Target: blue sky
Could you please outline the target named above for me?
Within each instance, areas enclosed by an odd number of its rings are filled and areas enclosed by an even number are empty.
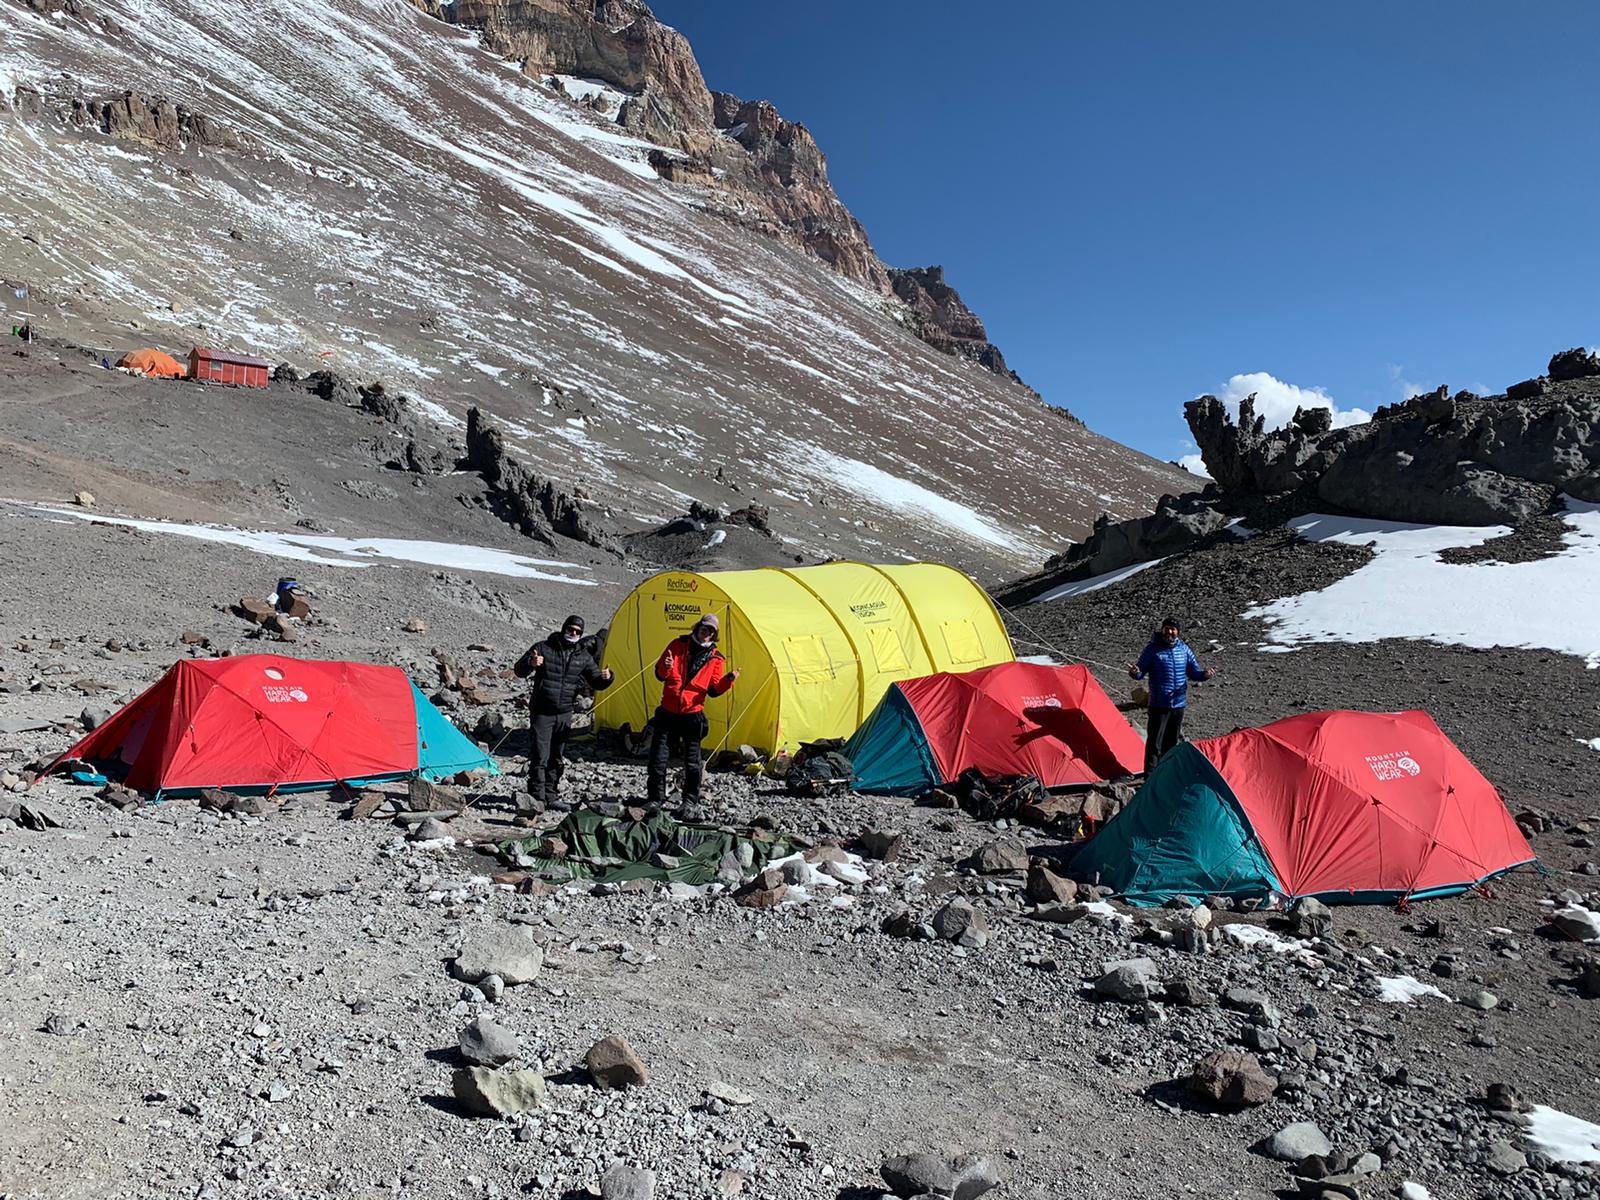
[[[655,0],[656,15],[689,35],[711,88],[768,99],[818,137],[836,188],[891,265],[941,264],[1021,376],[1100,431],[1165,458],[1188,450],[1181,403],[1204,391],[1262,386],[1292,405],[1276,383],[1321,390],[1338,408],[1367,410],[1437,384],[1495,389],[1542,371],[1551,352],[1599,342],[1600,213],[1600,74],[1592,66],[1600,6],[1577,3],[1226,3],[1221,5],[925,2]]]

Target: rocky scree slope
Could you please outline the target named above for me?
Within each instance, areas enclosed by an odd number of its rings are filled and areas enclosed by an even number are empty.
[[[670,182],[650,162],[664,148],[591,107],[615,92],[595,83],[586,104],[529,78],[511,45],[431,18],[406,0],[335,0],[310,7],[276,0],[246,12],[214,0],[147,6],[130,0],[0,1],[10,35],[0,50],[0,167],[11,182],[0,197],[0,278],[29,288],[31,313],[44,332],[110,352],[148,343],[182,352],[196,342],[286,358],[414,397],[414,410],[459,436],[473,404],[503,430],[510,448],[563,491],[602,496],[623,522],[651,528],[696,500],[730,512],[757,501],[809,554],[940,556],[991,577],[1037,562],[1065,531],[1103,511],[1137,513],[1181,478],[1174,469],[1097,437],[1016,385],[909,336],[903,304],[779,240],[708,213],[694,186]],[[777,127],[773,143],[802,143]],[[600,70],[580,53],[575,69]]]
[[[487,49],[519,62],[523,72],[577,98],[630,133],[661,146],[646,159],[664,179],[692,186],[694,203],[723,218],[801,248],[850,279],[906,303],[902,318],[913,333],[944,353],[961,355],[997,374],[1016,379],[982,325],[944,281],[942,267],[905,270],[884,266],[871,246],[867,232],[837,196],[828,178],[825,156],[805,125],[785,119],[771,103],[709,89],[686,37],[662,24],[640,0],[414,0],[419,8],[437,18],[481,31]],[[596,81],[617,90],[613,96],[592,87]]]
[[[1235,422],[1219,399],[1205,395],[1186,404],[1186,418],[1214,482],[1200,491],[1164,496],[1152,514],[1119,522],[1102,515],[1088,540],[1049,560],[1044,571],[1011,585],[1004,594],[1012,602],[1032,598],[1065,581],[1088,578],[1225,537],[1231,522],[1265,530],[1295,516],[1318,511],[1418,524],[1525,527],[1548,517],[1566,495],[1585,502],[1600,502],[1600,356],[1578,348],[1553,355],[1546,375],[1510,386],[1504,394],[1486,397],[1444,388],[1378,410],[1368,423],[1334,429],[1327,409],[1300,409],[1287,425],[1269,431],[1247,396]]]

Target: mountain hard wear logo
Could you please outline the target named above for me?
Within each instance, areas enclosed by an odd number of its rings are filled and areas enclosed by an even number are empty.
[[[1389,781],[1418,776],[1421,772],[1421,766],[1408,752],[1402,751],[1386,754],[1366,757],[1366,761],[1379,781]]]
[[[1026,696],[1022,698],[1024,710],[1032,708],[1063,708],[1062,702],[1058,696],[1054,694],[1039,696]]]
[[[280,704],[289,703],[305,703],[310,699],[309,694],[302,688],[298,686],[287,686],[267,685],[262,688],[264,696],[268,703]]]

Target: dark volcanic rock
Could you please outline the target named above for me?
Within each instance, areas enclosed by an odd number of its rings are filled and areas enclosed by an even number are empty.
[[[1571,350],[1553,360],[1569,378],[1528,399],[1480,398],[1463,392],[1451,397],[1444,388],[1378,411],[1368,424],[1332,430],[1326,410],[1300,410],[1290,425],[1269,432],[1247,397],[1235,423],[1220,400],[1206,395],[1185,406],[1190,427],[1224,498],[1294,494],[1303,501],[1303,510],[1318,506],[1381,519],[1452,524],[1520,524],[1549,510],[1558,490],[1584,500],[1600,500],[1600,389],[1585,381],[1594,364],[1592,357]]]
[[[537,475],[529,466],[512,458],[505,448],[503,438],[474,405],[467,413],[466,466],[482,475],[499,505],[500,515],[527,535],[550,545],[557,534],[615,552],[618,544],[614,535],[599,524],[582,501],[556,487],[554,483]]]

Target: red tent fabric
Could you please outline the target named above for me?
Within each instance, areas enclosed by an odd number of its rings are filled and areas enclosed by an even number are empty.
[[[1143,742],[1086,667],[1047,665],[1017,661],[961,673],[942,673],[896,683],[915,712],[944,780],[951,781],[973,766],[987,775],[1033,774],[1047,786],[1093,782],[1143,770]]]
[[[411,681],[399,668],[355,663],[303,660],[270,655],[181,660],[155,684],[68,751],[62,758],[124,761],[129,767],[126,785],[141,792],[203,788],[249,788],[353,780],[414,771],[419,765],[417,713]]]
[[[1307,714],[1193,743],[1233,790],[1287,895],[1386,893],[1413,896],[1483,878],[1535,858],[1500,795],[1425,712],[1373,713],[1340,710]]]

